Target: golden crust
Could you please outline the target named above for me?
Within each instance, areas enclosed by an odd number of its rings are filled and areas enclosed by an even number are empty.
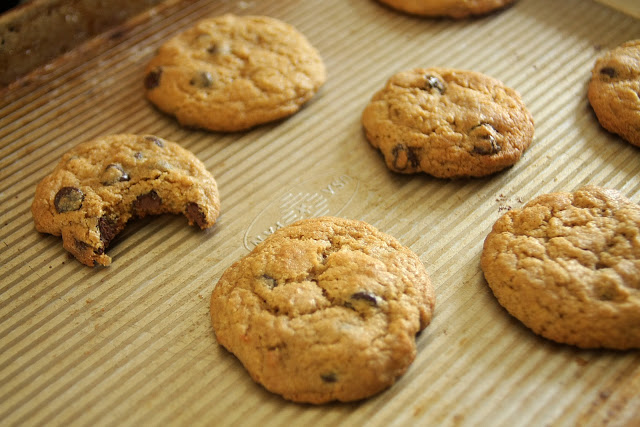
[[[146,97],[161,110],[176,117],[182,125],[217,131],[238,131],[292,115],[315,94],[326,79],[325,66],[318,52],[303,35],[290,25],[272,18],[260,16],[237,16],[229,14],[200,21],[192,27],[163,44],[156,55],[146,67],[145,82]]]
[[[552,340],[585,348],[602,348],[621,349],[640,348],[640,207],[622,196],[618,191],[589,186],[572,193],[555,193],[539,196],[528,203],[521,209],[509,211],[496,222],[484,243],[481,262],[485,277],[500,304],[537,334]]]
[[[429,68],[419,68],[397,73],[388,80],[384,88],[374,95],[362,113],[362,122],[368,141],[382,152],[388,168],[398,173],[410,173],[423,172],[442,178],[477,177],[492,174],[512,165],[518,161],[533,139],[534,129],[533,119],[517,92],[493,78],[477,72],[433,67]]]
[[[634,40],[625,43],[605,54],[597,60],[592,70],[592,75],[588,89],[588,99],[602,127],[611,132],[617,134],[635,146],[640,146],[640,40]]]
[[[218,342],[238,357],[255,381],[289,400],[318,404],[335,400],[350,401],[366,398],[390,386],[410,365],[416,354],[415,335],[430,323],[435,299],[428,275],[418,257],[391,237],[360,221],[329,217],[299,221],[276,232],[224,272],[211,296],[211,318]]]
[[[456,19],[460,19],[475,15],[483,15],[502,8],[513,3],[515,0],[378,0],[398,10],[412,14],[433,17],[448,17]]]

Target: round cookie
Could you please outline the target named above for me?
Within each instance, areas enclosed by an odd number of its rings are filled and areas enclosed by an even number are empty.
[[[640,40],[634,40],[625,43],[605,54],[595,62],[588,88],[588,99],[600,123],[605,129],[622,137],[633,145],[640,146]]]
[[[369,397],[392,385],[414,360],[416,352],[415,335],[430,323],[435,299],[430,280],[419,258],[395,239],[364,222],[332,217],[324,217],[299,221],[277,231],[225,271],[212,293],[211,308],[212,323],[218,342],[238,357],[254,380],[273,392],[293,401],[318,404],[333,401],[352,401]]]
[[[514,0],[378,0],[382,3],[401,11],[416,15],[435,17],[440,17],[444,16],[459,19],[468,17],[474,15],[482,15],[504,7],[514,2]]]
[[[292,115],[315,94],[326,78],[325,66],[318,52],[303,35],[290,25],[272,18],[260,16],[235,16],[229,14],[200,21],[193,27],[174,37],[161,46],[157,54],[147,66],[144,81],[147,98],[161,110],[176,117],[182,125],[217,131],[238,131]]]
[[[477,72],[433,67],[429,68],[418,68],[397,73],[388,80],[384,88],[377,92],[363,111],[362,122],[368,141],[382,152],[388,169],[400,173],[424,172],[440,178],[480,177],[491,174],[513,165],[530,145],[534,134],[534,120],[517,92],[493,78]]]
[[[185,214],[190,224],[196,224],[202,229],[212,227],[219,214],[219,197],[216,183],[213,177],[195,156],[175,143],[150,135],[118,134],[95,139],[78,145],[65,153],[55,169],[37,185],[34,200],[31,207],[36,229],[41,232],[62,236],[64,248],[70,252],[82,263],[91,266],[95,263],[108,266],[112,259],[104,253],[109,244],[131,218],[164,213]]]
[[[484,243],[481,264],[486,279],[498,301],[511,314],[536,333],[551,340],[584,348],[599,348],[624,349],[640,348],[640,207],[613,190],[587,186],[573,193],[553,193],[540,196],[527,203],[523,208],[509,211],[496,222]]]

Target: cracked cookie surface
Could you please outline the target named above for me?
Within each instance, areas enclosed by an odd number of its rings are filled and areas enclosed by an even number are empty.
[[[587,186],[573,193],[552,193],[537,197],[520,209],[509,211],[496,222],[484,243],[481,264],[486,279],[498,301],[511,314],[536,333],[551,340],[584,348],[601,348],[621,349],[640,348],[640,206],[628,200],[615,190]]]
[[[156,55],[147,66],[144,84],[147,98],[161,110],[176,117],[182,125],[217,131],[239,131],[292,115],[315,94],[326,78],[325,66],[318,52],[300,32],[290,25],[272,18],[261,16],[237,16],[229,14],[199,21],[192,27],[163,44]]]
[[[443,16],[457,19],[466,18],[473,15],[483,15],[510,5],[515,0],[379,0],[380,2],[388,5],[398,10],[412,14],[426,16],[436,17]]]
[[[640,40],[634,40],[625,43],[618,47],[606,53],[595,62],[588,88],[588,99],[602,127],[611,132],[617,134],[633,145],[640,146]]]
[[[102,137],[78,145],[65,153],[55,169],[38,184],[31,210],[37,231],[62,236],[64,247],[83,263],[92,267],[95,263],[107,266],[112,260],[105,252],[109,244],[131,218],[164,213],[184,214],[190,223],[203,229],[211,227],[218,217],[220,208],[217,185],[213,177],[195,155],[177,144],[151,135],[120,134]]]
[[[384,88],[376,93],[363,111],[362,122],[368,142],[383,154],[387,167],[393,171],[405,174],[423,172],[441,178],[479,177],[495,173],[516,163],[532,141],[534,132],[533,118],[516,91],[503,85],[500,81],[477,72],[433,67],[412,69],[395,74],[387,82]]]
[[[415,335],[430,323],[435,297],[429,278],[419,258],[395,239],[364,222],[331,217],[301,220],[278,230],[250,253],[225,271],[212,293],[211,302],[212,323],[218,342],[238,357],[254,380],[269,390],[293,401],[319,404],[335,400],[350,401],[366,398],[392,385],[408,368],[416,354]]]

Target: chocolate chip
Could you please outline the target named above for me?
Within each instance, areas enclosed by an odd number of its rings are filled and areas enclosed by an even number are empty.
[[[327,374],[322,374],[321,377],[322,380],[327,383],[334,383],[338,381],[337,375],[334,373],[325,373]]]
[[[353,300],[358,300],[363,301],[367,303],[372,306],[377,306],[378,297],[374,294],[370,292],[366,291],[362,291],[352,294],[350,298]]]
[[[101,176],[101,183],[104,185],[112,185],[118,182],[130,181],[130,176],[126,173],[121,165],[117,163],[107,165]]]
[[[155,136],[149,135],[150,136],[145,136],[144,139],[151,141],[156,145],[161,148],[165,147],[164,146],[164,142],[159,138]]]
[[[194,77],[190,80],[190,84],[197,87],[202,88],[210,88],[213,84],[213,78],[210,72],[206,71],[201,71]]]
[[[425,75],[425,82],[424,89],[428,90],[435,89],[441,94],[445,93],[445,88],[443,82],[435,76]]]
[[[145,77],[144,82],[145,89],[149,90],[153,89],[159,86],[162,73],[162,69],[163,68],[159,67],[149,72]]]
[[[84,198],[84,194],[80,189],[73,187],[64,187],[59,190],[55,196],[54,201],[54,205],[58,213],[62,213],[66,212],[75,211],[81,208]]]
[[[143,158],[143,154],[141,152],[137,152],[135,153],[134,154],[134,158],[139,160]]]
[[[473,145],[473,153],[481,155],[493,155],[498,153],[501,151],[501,147],[497,142],[496,138],[499,134],[489,123],[482,123],[475,126],[469,131],[469,137],[471,138]]]
[[[605,75],[611,78],[615,78],[617,76],[617,72],[614,68],[610,67],[605,67],[599,70],[600,74]]]
[[[142,217],[146,215],[152,215],[161,213],[162,200],[155,190],[151,190],[149,193],[138,196],[133,203],[132,208],[133,214],[137,216]]]
[[[199,204],[192,202],[187,204],[185,211],[185,215],[191,223],[195,223],[202,229],[206,228],[207,224],[205,215],[200,209]]]
[[[104,247],[107,248],[110,242],[117,234],[119,232],[117,222],[114,220],[105,216],[103,216],[98,219],[98,227],[100,234],[100,239],[102,242]]]
[[[419,167],[420,163],[419,154],[418,156],[419,149],[415,147],[408,147],[403,144],[398,144],[392,149],[393,161],[393,167],[398,170],[404,170],[410,167],[415,168]]]
[[[76,249],[80,252],[84,252],[88,250],[92,246],[87,243],[79,240],[75,240],[75,245]]]

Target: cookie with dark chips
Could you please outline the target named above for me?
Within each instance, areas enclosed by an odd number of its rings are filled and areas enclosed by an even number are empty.
[[[602,127],[611,132],[617,134],[635,146],[640,146],[640,40],[634,40],[625,43],[618,47],[609,51],[597,60],[592,70],[592,75],[588,89],[588,99]]]
[[[415,335],[430,323],[434,306],[434,292],[425,268],[418,257],[392,237],[363,222],[332,217],[324,217],[300,221],[278,230],[247,255],[225,271],[212,293],[211,302],[212,323],[218,342],[238,357],[254,380],[269,390],[293,401],[318,404],[333,401],[352,401],[369,397],[392,385],[407,369],[416,356]]]
[[[31,208],[36,228],[40,232],[62,236],[64,247],[83,263],[92,267],[95,263],[107,266],[112,260],[105,252],[110,243],[131,218],[164,213],[184,214],[190,223],[205,229],[211,227],[216,221],[220,211],[217,185],[213,177],[195,155],[177,144],[151,135],[120,134],[107,136],[80,144],[65,153],[55,169],[38,184]]]
[[[201,20],[192,27],[164,43],[146,68],[144,83],[147,98],[161,110],[176,117],[182,125],[217,131],[239,131],[292,115],[315,94],[326,78],[325,66],[318,52],[300,32],[290,25],[273,18],[261,16],[237,16],[228,14],[223,16]]]
[[[640,348],[640,207],[623,196],[616,190],[587,186],[573,193],[555,193],[538,196],[522,208],[509,211],[496,222],[484,243],[481,264],[486,280],[501,305],[509,312],[537,334],[554,341],[584,348],[600,348],[625,349]]]
[[[483,15],[505,7],[513,3],[515,0],[378,0],[381,2],[401,11],[416,15],[435,17],[448,17],[457,19],[466,18],[473,15]]]
[[[362,122],[368,141],[382,153],[389,169],[401,173],[424,172],[440,178],[479,177],[495,173],[516,163],[532,141],[534,133],[533,118],[518,93],[496,79],[477,72],[433,67],[413,69],[395,74],[387,82],[384,88],[376,93],[363,111]]]

